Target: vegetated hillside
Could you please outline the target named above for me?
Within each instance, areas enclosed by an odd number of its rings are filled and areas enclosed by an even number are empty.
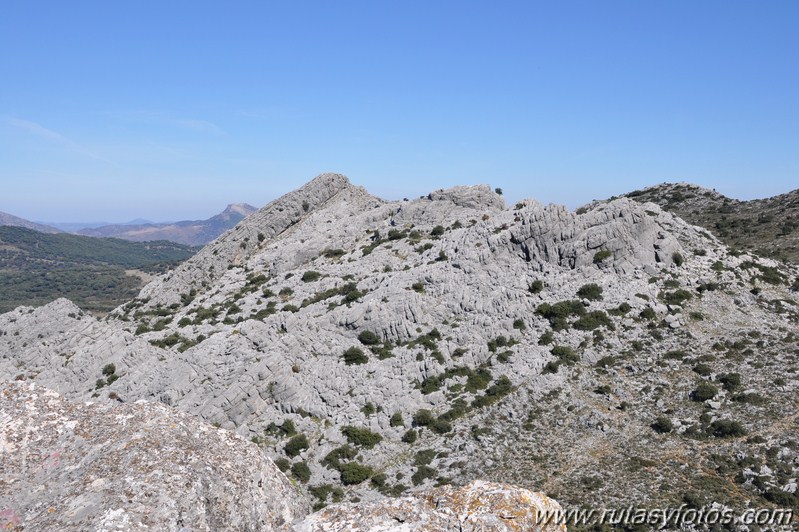
[[[746,250],[759,255],[799,264],[799,190],[768,198],[746,201],[729,198],[715,191],[684,183],[658,185],[624,195],[639,202],[653,202],[693,224],[706,228],[730,247],[736,250]]]
[[[169,223],[130,224],[112,225],[84,229],[78,232],[82,235],[98,237],[111,237],[140,242],[163,240],[194,246],[204,245],[218,237],[257,209],[245,203],[229,204],[224,211],[206,220],[190,221],[184,221]]]
[[[0,316],[0,376],[33,380],[76,399],[157,400],[253,439],[321,506],[332,502],[393,496],[436,485],[483,479],[513,483],[551,495],[565,506],[664,508],[718,503],[731,507],[797,507],[799,360],[799,282],[796,268],[746,253],[732,254],[720,241],[658,207],[623,198],[573,211],[528,200],[509,206],[489,186],[454,187],[411,201],[385,202],[336,174],[325,174],[260,210],[174,270],[159,277],[102,322],[85,315],[64,299],[39,309],[22,309]],[[111,376],[102,371],[109,362],[117,369]]]
[[[142,276],[126,271],[135,270],[141,273],[154,274],[163,272],[193,255],[197,249],[169,242],[135,243],[117,239],[101,239],[65,234],[46,234],[20,227],[2,226],[0,230],[0,312],[8,311],[20,305],[42,305],[61,297],[68,297],[85,310],[108,311],[136,295],[143,284]]]
[[[56,228],[46,225],[35,223],[4,212],[0,212],[0,226],[8,226],[21,227],[34,230],[45,233],[59,233],[60,231]]]

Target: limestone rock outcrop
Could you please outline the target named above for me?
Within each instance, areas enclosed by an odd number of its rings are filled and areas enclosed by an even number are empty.
[[[457,488],[448,486],[431,490],[412,496],[366,503],[333,505],[310,516],[293,527],[293,532],[367,532],[371,531],[420,532],[565,532],[566,526],[557,522],[563,515],[559,504],[545,495],[512,486],[481,481],[475,481],[465,486]]]
[[[156,403],[115,404],[109,403],[74,404],[45,388],[28,383],[0,382],[0,530],[153,530],[172,531],[195,530],[274,530],[306,514],[309,506],[278,468],[255,446],[231,432],[211,427],[190,416]]]

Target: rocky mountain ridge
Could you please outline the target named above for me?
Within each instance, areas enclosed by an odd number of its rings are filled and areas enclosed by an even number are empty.
[[[110,237],[139,242],[165,240],[191,246],[199,246],[204,245],[213,240],[258,209],[245,203],[229,204],[222,212],[206,220],[184,221],[165,223],[127,224],[118,224],[82,229],[77,234],[96,237]]]
[[[653,202],[693,224],[707,229],[732,248],[753,252],[759,255],[799,264],[799,189],[773,197],[744,201],[727,197],[713,190],[686,183],[672,183],[659,185],[631,192],[624,196],[642,202]]]
[[[795,439],[799,308],[792,290],[799,289],[796,269],[755,255],[732,253],[714,237],[656,206],[623,198],[573,211],[527,199],[509,208],[489,186],[457,187],[411,201],[385,202],[336,174],[325,174],[247,218],[176,269],[161,276],[105,320],[97,321],[63,300],[38,309],[21,308],[0,317],[0,376],[35,381],[75,399],[156,400],[252,439],[295,479],[318,507],[338,501],[375,501],[428,488],[485,479],[539,489],[568,505],[699,505],[715,503],[737,508],[753,505],[795,506],[799,443]],[[102,372],[112,362],[115,373]]]

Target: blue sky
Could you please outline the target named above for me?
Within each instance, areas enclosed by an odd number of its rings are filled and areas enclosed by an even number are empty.
[[[691,181],[739,198],[763,197],[799,188],[799,2],[673,1],[445,2],[441,1],[301,2],[93,2],[77,0],[73,2],[4,2],[0,23],[0,210],[35,220],[63,221],[206,218],[233,201],[262,205],[325,171],[340,171],[381,197],[396,199],[458,184],[486,183],[503,188],[510,201],[526,197],[573,206],[665,181]]]

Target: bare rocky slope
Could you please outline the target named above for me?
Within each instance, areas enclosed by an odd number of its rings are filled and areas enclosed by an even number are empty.
[[[685,183],[674,183],[658,185],[629,193],[624,196],[643,203],[652,202],[681,217],[690,223],[706,228],[730,247],[797,264],[799,260],[799,190],[768,198],[744,201],[726,197],[716,191]]]
[[[252,443],[231,432],[211,426],[161,404],[143,401],[125,405],[103,402],[77,404],[33,383],[0,382],[0,526],[4,530],[99,530],[157,530],[162,531],[215,530],[238,531],[267,530],[305,532],[326,531],[415,530],[419,531],[470,530],[508,531],[513,530],[561,531],[564,527],[545,523],[543,517],[562,508],[546,496],[510,486],[477,481],[461,488],[444,488],[409,497],[380,501],[367,505],[345,504],[331,506],[324,512],[308,516],[308,498]]]
[[[42,308],[21,308],[0,317],[0,376],[40,383],[76,400],[158,401],[250,438],[299,484],[317,508],[339,501],[369,501],[477,479],[505,482],[545,492],[568,507],[591,505],[602,507],[703,505],[796,507],[799,448],[797,416],[799,321],[797,270],[747,253],[732,253],[712,235],[653,205],[622,198],[573,211],[528,200],[509,207],[487,186],[455,187],[411,201],[383,202],[338,174],[325,174],[253,214],[183,264],[146,285],[139,296],[100,322],[62,299]]]
[[[33,222],[4,212],[0,212],[0,226],[22,227],[28,229],[50,234],[60,233],[61,231],[53,227],[46,225]]]
[[[165,240],[191,246],[199,246],[207,244],[235,225],[257,209],[245,203],[229,204],[224,211],[206,220],[182,221],[169,223],[119,224],[83,229],[77,232],[82,235],[97,237],[110,237],[139,242]]]

